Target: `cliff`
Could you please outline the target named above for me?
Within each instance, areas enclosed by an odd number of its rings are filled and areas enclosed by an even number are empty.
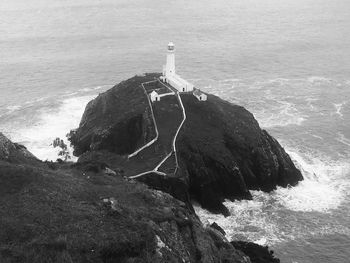
[[[82,117],[79,127],[76,132],[73,143],[74,147],[74,153],[77,157],[88,150],[103,149],[122,155],[132,152],[138,147],[142,145],[152,137],[154,137],[155,132],[152,123],[151,113],[148,109],[148,102],[143,90],[140,88],[129,88],[132,87],[139,87],[142,82],[152,80],[156,76],[152,74],[144,77],[135,77],[127,81],[123,81],[119,85],[99,95],[98,99],[89,102]]]
[[[150,189],[142,183],[127,180],[107,168],[105,164],[94,161],[76,164],[60,163],[41,163],[21,147],[17,147],[0,133],[0,219],[0,262],[51,262],[55,263],[90,262],[214,262],[250,263],[249,257],[229,243],[222,235],[213,229],[204,227],[193,212],[182,202],[165,193]]]
[[[0,160],[1,160],[13,163],[23,163],[36,164],[40,163],[40,161],[22,145],[15,143],[12,142],[0,132]]]
[[[301,174],[279,143],[267,131],[262,130],[252,114],[241,106],[235,105],[209,94],[207,102],[199,102],[192,94],[182,93],[181,97],[187,117],[176,141],[179,168],[174,176],[172,172],[173,161],[169,158],[163,170],[168,176],[164,177],[150,174],[138,179],[154,188],[164,191],[185,202],[190,206],[190,199],[196,200],[205,208],[213,212],[228,213],[227,209],[221,204],[224,199],[234,200],[251,198],[249,190],[260,190],[268,192],[273,190],[278,186],[286,187],[289,185],[293,186],[303,179]],[[175,129],[171,125],[177,122],[182,115],[180,104],[173,101],[167,96],[152,105],[160,133],[160,138],[156,145],[145,151],[137,158],[128,159],[126,155],[131,153],[140,146],[154,138],[155,128],[150,116],[151,112],[144,92],[140,84],[154,80],[160,74],[147,74],[143,76],[137,76],[121,83],[99,96],[88,104],[78,129],[71,133],[71,141],[76,154],[80,155],[79,162],[97,159],[104,162],[114,169],[121,169],[126,177],[134,175],[142,171],[150,170],[157,162],[157,156],[164,156],[167,151],[167,143]],[[147,88],[160,90],[163,86],[159,83],[155,82]]]
[[[256,189],[270,191],[278,185],[296,184],[302,177],[282,147],[265,131],[261,130],[253,115],[243,108],[224,101],[217,97],[208,94],[208,102],[199,102],[190,94],[181,95],[187,117],[176,141],[177,155],[173,154],[160,166],[158,171],[153,171],[156,164],[171,152],[173,139],[177,129],[184,118],[180,101],[174,96],[164,97],[150,108],[145,91],[140,85],[145,82],[152,81],[160,74],[146,74],[122,82],[90,102],[87,106],[78,129],[72,131],[70,139],[79,158],[76,164],[61,162],[41,162],[23,146],[12,142],[0,133],[0,262],[149,262],[207,262],[258,263],[263,258],[265,262],[280,262],[266,249],[251,243],[239,242],[228,242],[216,224],[212,227],[202,225],[191,206],[191,200],[195,199],[204,207],[214,212],[228,213],[222,203],[224,198],[236,199],[251,198],[249,190]],[[132,157],[127,156],[154,138],[158,138],[151,146]],[[156,88],[160,92],[164,92],[162,84],[154,82],[145,87],[146,91]],[[150,171],[134,180],[130,178],[144,171]],[[154,114],[157,126],[153,120]]]

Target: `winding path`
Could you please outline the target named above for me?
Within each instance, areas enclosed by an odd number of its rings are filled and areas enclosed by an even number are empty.
[[[130,158],[136,155],[144,149],[150,146],[155,142],[158,140],[159,134],[157,124],[154,115],[152,105],[146,90],[144,86],[144,84],[146,84],[156,82],[156,80],[154,81],[150,81],[142,83],[141,84],[142,87],[147,98],[151,111],[151,113],[155,129],[156,133],[156,135],[154,139],[153,139],[149,142],[132,153],[128,155],[128,158]]]
[[[176,143],[177,137],[186,119],[187,118],[185,109],[179,92],[178,91],[174,91],[173,88],[168,86],[162,82],[158,79],[159,82],[163,85],[169,89],[173,90],[175,93],[182,109],[183,117],[183,119],[178,128],[173,140],[173,150],[160,164],[156,167],[157,169],[170,157],[173,152],[175,153],[176,167],[174,174],[176,174],[177,171],[179,166],[178,163],[177,153],[176,148]]]
[[[156,81],[158,81],[167,88],[171,90],[174,93],[169,93],[169,95],[176,95],[182,109],[183,117],[183,118],[179,126],[173,139],[172,148],[173,148],[161,162],[152,170],[137,174],[138,175],[131,176],[128,178],[134,179],[145,175],[151,173],[155,173],[164,176],[166,176],[166,174],[162,172],[158,171],[158,170],[161,166],[172,154],[172,153],[176,153],[175,154],[176,165],[174,174],[177,174],[176,173],[178,169],[178,161],[176,149],[176,143],[177,137],[186,119],[186,114],[185,109],[182,102],[181,97],[178,91],[176,91],[172,88],[166,85],[158,79]],[[144,90],[145,94],[147,97],[149,104],[151,108],[152,117],[153,119],[156,131],[156,137],[148,143],[140,148],[136,151],[128,156],[129,158],[138,154],[139,152],[153,144],[154,142],[158,140],[159,134],[151,102],[144,86],[142,85],[153,82],[155,81],[150,81],[151,82],[146,82],[141,84],[141,85]]]

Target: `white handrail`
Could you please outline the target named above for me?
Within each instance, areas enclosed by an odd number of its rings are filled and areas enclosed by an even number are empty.
[[[133,176],[127,177],[133,179],[134,179],[142,176],[146,174],[153,173],[155,173],[159,175],[166,176],[166,175],[165,173],[153,170],[149,171],[147,171]]]
[[[174,174],[176,174],[178,167],[178,160],[176,148],[176,140],[180,130],[182,127],[187,117],[186,115],[185,106],[184,108],[183,103],[180,95],[178,91],[177,90],[176,94],[179,102],[182,109],[183,115],[183,119],[181,123],[178,128],[173,140],[173,150],[175,154],[176,168]],[[163,85],[169,89],[171,89],[170,88],[158,79],[159,82]],[[167,157],[164,161],[168,158],[171,156],[167,156]]]
[[[176,165],[174,174],[177,174],[176,173],[178,169],[178,161],[176,149],[176,140],[180,130],[182,127],[187,117],[186,114],[184,106],[180,95],[178,91],[173,95],[177,94],[176,95],[177,97],[183,112],[183,119],[179,126],[173,139],[173,143],[172,144],[173,148],[171,152],[167,154],[168,155],[164,158],[162,160],[153,170],[147,171],[133,176],[127,177],[132,179],[140,177],[146,174],[153,173],[155,173],[159,175],[166,176],[166,174],[158,171],[159,168],[174,152],[175,156]],[[147,144],[142,147],[132,154],[132,156],[128,155],[131,157],[135,155],[142,150],[147,147],[154,143],[158,138],[159,135],[158,130],[151,103],[148,96],[147,97],[151,108],[152,116],[156,130],[156,138],[151,141]],[[151,82],[146,82],[141,84],[147,96],[146,90],[143,85],[155,81],[149,81]],[[158,79],[159,82],[167,88],[171,90],[173,90],[163,83]]]
[[[183,120],[180,125],[174,138],[173,144],[173,148],[175,155],[176,164],[176,168],[174,173],[175,175],[179,166],[178,164],[178,160],[176,148],[176,140],[179,133],[186,119],[187,118],[185,109],[183,105],[183,103],[181,97],[179,93],[177,93],[177,96],[179,101],[182,108],[183,114]]]
[[[151,108],[151,113],[154,125],[156,131],[156,135],[154,139],[153,139],[149,142],[132,153],[128,155],[128,158],[130,158],[138,154],[139,152],[153,144],[154,142],[158,140],[159,134],[156,121],[155,119],[153,110],[151,102],[144,86],[144,84],[147,84],[152,82],[156,82],[156,79],[155,81],[151,81],[143,83],[141,83],[141,85],[147,98],[149,104],[150,110]]]

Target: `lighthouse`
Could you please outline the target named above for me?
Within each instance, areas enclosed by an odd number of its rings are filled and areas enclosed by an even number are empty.
[[[175,67],[175,47],[173,42],[169,42],[167,48],[166,65],[163,66],[163,75],[160,79],[169,84],[180,92],[188,92],[193,91],[194,87],[193,85],[176,74]]]
[[[175,47],[173,43],[174,42],[169,42],[167,49],[166,67],[165,70],[165,76],[168,76],[175,75]]]

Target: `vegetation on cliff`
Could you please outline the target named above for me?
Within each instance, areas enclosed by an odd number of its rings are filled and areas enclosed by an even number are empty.
[[[179,160],[179,168],[175,178],[171,178],[172,182],[179,180],[183,182],[183,188],[180,195],[170,185],[169,181],[171,176],[156,180],[150,176],[140,179],[151,186],[169,193],[180,200],[187,193],[204,207],[213,212],[229,213],[222,203],[223,199],[247,199],[251,198],[249,190],[261,190],[269,192],[279,186],[285,187],[296,184],[303,179],[301,174],[279,143],[264,130],[262,130],[252,114],[241,106],[235,105],[209,94],[206,102],[200,102],[191,93],[183,93],[181,97],[186,111],[187,118],[177,140],[177,153]],[[137,127],[139,131],[151,131],[155,129],[146,112],[150,111],[140,84],[155,79],[159,74],[148,74],[144,76],[138,76],[122,82],[90,102],[87,106],[80,125],[76,131],[72,133],[71,141],[75,149],[79,149],[78,153],[85,151],[80,160],[100,159],[106,161],[108,165],[116,169],[123,169],[127,177],[135,174],[135,167],[140,166],[142,162],[133,162],[133,160],[126,160],[123,156],[132,152],[138,143],[149,141],[149,132],[119,133],[139,116]],[[153,104],[159,119],[171,119],[168,109],[164,105],[164,100]],[[142,155],[143,162],[150,163],[157,154],[157,149],[153,149]],[[164,122],[162,134],[173,134],[174,127]],[[115,143],[115,139],[120,137],[119,143],[119,148]],[[135,147],[128,147],[132,141]],[[162,185],[169,185],[162,190]],[[164,106],[159,107],[160,103]]]
[[[203,226],[192,208],[191,199],[195,199],[204,207],[214,212],[228,213],[222,202],[225,198],[234,199],[251,198],[249,190],[256,189],[271,191],[277,186],[295,185],[303,177],[278,142],[259,126],[253,115],[242,107],[229,103],[209,94],[207,102],[199,102],[190,94],[181,94],[187,117],[176,142],[177,151],[161,167],[161,171],[167,174],[149,172],[133,181],[129,177],[148,169],[152,170],[155,164],[172,150],[172,140],[177,123],[181,122],[182,115],[181,108],[175,97],[164,98],[152,106],[159,124],[159,140],[134,157],[128,159],[128,154],[155,138],[156,132],[151,109],[141,83],[153,80],[160,74],[146,74],[122,82],[99,96],[88,104],[78,128],[70,133],[70,139],[80,160],[75,164],[65,163],[41,162],[23,146],[13,143],[0,133],[0,262],[6,262],[213,262],[247,263],[252,262],[278,262],[267,249],[254,244],[242,242],[228,242],[224,236],[224,231],[217,225]],[[151,88],[163,88],[155,82]],[[179,168],[173,167],[178,162]]]
[[[32,155],[21,147],[14,148],[14,144],[0,134],[0,146],[0,262],[5,263],[16,262],[37,263],[51,262],[55,263],[92,262],[214,262],[250,263],[249,258],[226,241],[219,235],[204,227],[193,212],[182,202],[163,192],[152,190],[142,183],[127,180],[116,173],[111,173],[104,163],[93,162],[73,164],[45,163],[33,159]]]

